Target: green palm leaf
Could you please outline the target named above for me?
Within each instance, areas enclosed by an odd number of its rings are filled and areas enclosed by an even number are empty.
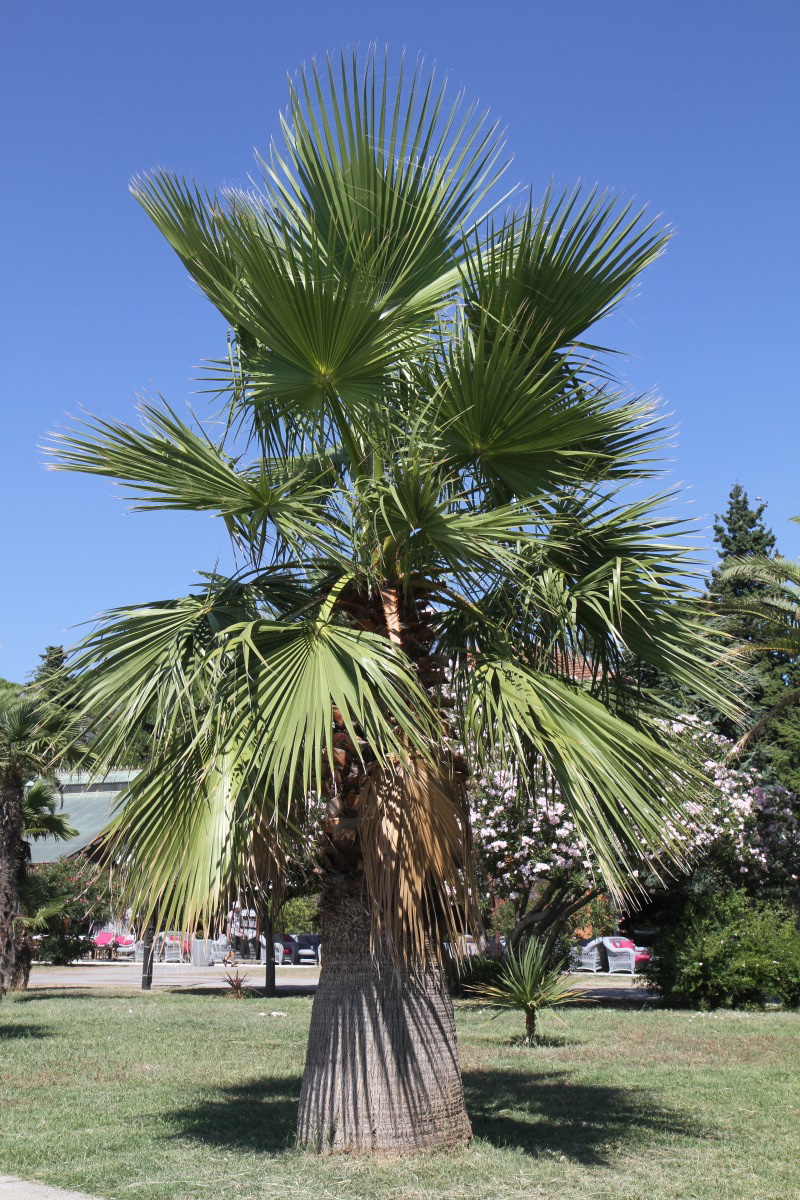
[[[636,888],[630,874],[630,863],[647,857],[653,865],[684,862],[691,827],[684,803],[687,793],[695,797],[704,789],[704,779],[685,759],[656,740],[651,731],[630,725],[578,687],[531,668],[513,658],[488,655],[465,666],[461,683],[465,733],[482,762],[502,761],[525,774],[526,764],[541,764],[550,779],[555,782],[586,845],[594,852],[604,881],[623,900]]]
[[[465,990],[497,1007],[521,1010],[526,1016],[526,1045],[534,1044],[536,1019],[541,1010],[590,1001],[583,989],[572,987],[568,976],[563,974],[564,962],[550,962],[545,943],[532,936],[518,953],[508,952],[496,984],[466,985]]]
[[[125,481],[138,501],[133,510],[166,510],[212,511],[221,516],[238,545],[259,559],[270,540],[279,554],[286,548],[301,556],[308,545],[318,552],[334,552],[337,544],[329,515],[325,532],[320,529],[332,480],[330,468],[298,459],[287,464],[261,460],[243,468],[210,440],[191,429],[167,408],[143,405],[144,431],[96,418],[84,424],[85,432],[51,434],[52,467],[102,475]]]
[[[48,837],[58,840],[65,841],[78,836],[79,831],[70,824],[67,814],[56,811],[62,802],[58,787],[50,780],[41,778],[34,781],[25,791],[23,802],[24,826],[24,835],[26,839],[37,840]]]

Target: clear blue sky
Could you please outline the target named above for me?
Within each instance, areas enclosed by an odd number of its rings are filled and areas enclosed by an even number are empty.
[[[0,675],[22,681],[47,643],[71,642],[78,624],[109,606],[182,594],[225,548],[221,529],[207,517],[128,514],[108,481],[45,472],[37,447],[44,433],[83,408],[130,420],[137,394],[162,392],[176,408],[189,399],[197,364],[222,352],[226,329],[126,190],[130,175],[158,164],[214,185],[246,182],[254,147],[266,150],[286,98],[285,74],[327,49],[378,44],[435,62],[507,125],[514,179],[535,185],[599,182],[649,204],[675,227],[673,244],[605,334],[632,356],[624,368],[632,390],[657,390],[680,426],[671,481],[687,484],[687,512],[697,517],[711,546],[710,525],[735,480],[770,502],[767,516],[785,554],[800,554],[800,527],[787,522],[800,508],[798,461],[798,152],[800,8],[795,0],[647,3],[624,0],[439,4],[414,0],[391,6],[352,0],[291,6],[252,0],[139,0],[129,3],[12,0],[4,9],[0,78],[2,122],[3,319],[2,586],[0,590]]]

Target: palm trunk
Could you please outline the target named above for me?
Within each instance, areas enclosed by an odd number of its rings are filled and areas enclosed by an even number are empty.
[[[16,952],[16,925],[20,912],[20,890],[22,863],[23,806],[23,780],[7,776],[0,778],[0,998],[10,989],[15,972]]]
[[[319,985],[314,1002],[298,1118],[298,1141],[319,1152],[409,1152],[468,1143],[472,1134],[464,1103],[451,999],[437,964],[408,968],[370,950],[370,916],[358,877],[327,877],[322,909],[323,960]]]
[[[526,1011],[525,1017],[526,1033],[524,1041],[525,1045],[531,1046],[535,1045],[536,1039],[536,1010]]]
[[[323,892],[320,907],[324,951],[319,985],[314,1001],[298,1118],[298,1141],[320,1152],[410,1152],[469,1143],[472,1132],[465,1108],[451,1000],[438,963],[399,964],[386,952],[375,952],[371,945],[371,916],[364,879],[364,848],[361,843],[365,768],[371,757],[368,745],[361,741],[359,755],[338,711],[334,708],[334,748],[327,791],[329,816],[324,825],[320,853]],[[376,595],[339,596],[336,605],[348,611],[357,626],[385,636],[404,651],[417,670],[423,688],[436,686],[443,666],[429,650],[433,635],[421,601],[401,595],[399,587],[386,586]]]
[[[33,958],[33,944],[30,934],[27,929],[19,928],[15,940],[14,962],[12,967],[9,991],[22,992],[27,990],[29,981]]]
[[[147,991],[151,990],[153,977],[155,928],[153,924],[149,924],[144,932],[143,945],[142,970],[141,989]]]

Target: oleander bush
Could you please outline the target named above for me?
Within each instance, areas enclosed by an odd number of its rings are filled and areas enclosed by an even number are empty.
[[[660,933],[654,944],[654,955],[645,971],[648,981],[657,988],[664,1002],[671,1006],[692,1007],[704,1010],[719,1008],[757,1008],[776,1002],[792,1007],[800,1006],[800,934],[794,913],[779,904],[755,901],[740,890],[731,890],[697,896],[686,905],[682,919]]]
[[[88,954],[92,948],[90,937],[92,926],[103,923],[112,914],[108,872],[89,859],[76,857],[32,865],[26,874],[23,904],[24,915],[31,917],[38,912],[50,911],[44,924],[43,935],[36,943],[36,956],[55,965],[65,965]]]

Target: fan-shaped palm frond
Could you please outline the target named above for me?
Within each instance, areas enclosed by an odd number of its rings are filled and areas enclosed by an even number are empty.
[[[532,766],[543,768],[546,777],[556,784],[586,845],[594,852],[604,880],[621,900],[630,896],[636,885],[630,874],[630,862],[647,858],[655,871],[684,859],[689,824],[685,806],[687,794],[695,797],[704,790],[703,776],[656,738],[653,729],[629,724],[577,686],[527,666],[506,649],[506,654],[488,652],[471,662],[459,664],[458,692],[465,739],[475,746],[480,761],[489,762],[498,757],[525,776]]]
[[[36,779],[25,791],[23,800],[24,838],[37,840],[47,837],[62,841],[66,841],[78,835],[78,831],[70,824],[68,814],[57,811],[62,802],[60,792],[54,783],[46,779]]]
[[[736,643],[726,651],[730,658],[747,658],[760,653],[784,655],[790,660],[800,656],[800,563],[777,555],[773,558],[756,556],[729,559],[719,577],[720,584],[735,580],[755,585],[752,594],[726,599],[720,610],[728,616],[747,616],[757,618],[760,628],[757,640]],[[770,724],[787,709],[800,703],[800,689],[790,688],[744,735],[733,748],[732,755],[739,755],[761,736]]]

